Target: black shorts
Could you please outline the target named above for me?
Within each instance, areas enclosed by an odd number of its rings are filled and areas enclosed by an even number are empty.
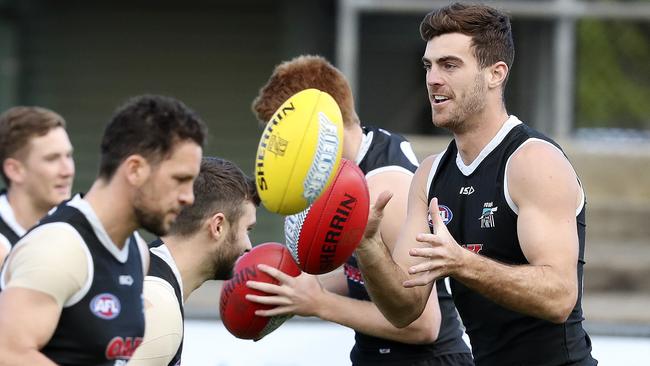
[[[474,366],[473,358],[471,353],[451,353],[431,357],[425,360],[412,361],[412,362],[407,361],[395,363],[395,361],[387,362],[376,362],[371,364],[374,366]],[[364,366],[367,364],[360,363],[358,364],[353,364],[353,366]]]

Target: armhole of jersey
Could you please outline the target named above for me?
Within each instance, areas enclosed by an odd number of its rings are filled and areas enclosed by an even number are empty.
[[[12,247],[10,242],[4,235],[0,234],[0,247],[5,247],[7,251],[7,256]],[[0,263],[1,266],[3,264],[1,263]]]
[[[446,277],[443,279],[445,287],[449,294],[453,294],[452,293],[450,282],[450,277]]]
[[[142,263],[143,273],[144,277],[147,275],[150,263],[149,251],[147,243],[144,240],[136,230],[134,234],[139,251]]]
[[[43,225],[32,230],[33,233],[43,227],[48,227],[52,225],[56,225],[71,231],[78,237],[87,259],[87,279],[81,289],[68,299],[63,305],[63,307],[68,307],[73,305],[86,295],[92,283],[94,275],[94,267],[92,257],[83,239],[76,229],[67,223],[61,222],[56,222]],[[6,275],[6,271],[9,266],[8,264],[9,256],[4,261],[8,263],[2,267],[2,272],[0,275],[0,288],[4,288],[6,285],[5,279]],[[14,252],[24,244],[24,241],[19,240],[11,251]]]
[[[508,169],[510,161],[513,155],[520,149],[525,145],[530,142],[542,142],[547,144],[553,147],[559,152],[566,158],[564,154],[559,148],[548,141],[536,138],[529,138],[513,151],[511,155],[509,156],[505,166],[503,182],[504,195],[507,203],[512,212],[518,215],[518,206],[514,202],[512,198],[509,193],[508,178]],[[577,178],[580,189],[580,203],[576,209],[576,216],[581,212],[584,206],[585,196],[583,187],[581,182],[579,178]]]
[[[67,300],[63,305],[64,308],[72,306],[79,302],[88,292],[92,284],[94,277],[94,264],[92,256],[89,250],[87,245],[77,230],[76,230],[70,225],[66,223],[55,223],[58,224],[62,224],[68,226],[75,234],[78,238],[86,255],[87,263],[87,277],[86,281],[81,289]]]
[[[0,245],[5,246],[7,247],[7,251],[4,259],[0,264],[0,289],[4,289],[5,285],[5,274],[7,265],[4,264],[8,261],[8,260],[11,250],[11,245],[9,241],[4,235],[0,234]]]
[[[375,175],[387,172],[398,172],[406,174],[411,177],[415,174],[414,173],[407,169],[403,167],[395,165],[390,165],[392,166],[386,166],[369,171],[366,175],[365,174],[366,179],[371,177]]]
[[[442,158],[446,152],[445,150],[437,155],[431,166],[430,171],[428,175],[426,192],[425,192],[428,202],[428,197],[431,187],[434,178],[438,167]]]
[[[145,275],[145,281],[149,281],[158,283],[163,284],[166,289],[170,291],[171,294],[173,294],[173,297],[176,298],[176,293],[171,283],[164,279],[156,276],[151,276],[147,275],[146,277]]]

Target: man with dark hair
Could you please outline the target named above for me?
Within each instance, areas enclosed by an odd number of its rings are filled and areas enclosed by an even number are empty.
[[[143,341],[128,365],[179,365],[181,358],[183,334],[183,305],[193,291],[209,280],[225,280],[231,277],[236,259],[252,248],[248,234],[256,222],[256,207],[260,202],[253,180],[248,177],[232,162],[214,157],[204,157],[200,172],[194,184],[195,203],[183,210],[167,235],[150,244],[151,266],[144,283],[146,329]]]
[[[426,158],[416,172],[410,189],[407,220],[391,257],[376,231],[377,219],[390,194],[380,194],[364,240],[356,251],[369,292],[385,316],[397,327],[405,327],[420,315],[437,279],[450,276],[453,297],[469,336],[476,365],[593,365],[597,363],[591,356],[591,341],[582,326],[581,298],[585,241],[585,197],[576,173],[557,144],[506,112],[503,90],[515,55],[509,19],[505,14],[487,6],[455,3],[427,14],[421,25],[421,35],[427,42],[423,59],[434,126],[448,128],[455,137],[445,152]]]
[[[65,121],[60,115],[48,109],[37,107],[18,106],[10,109],[0,115],[0,160],[2,164],[1,173],[6,189],[0,192],[0,263],[21,236],[50,210],[64,200],[70,198],[75,169],[72,153],[73,149],[65,129]]]
[[[398,329],[387,321],[372,302],[366,291],[356,259],[353,255],[348,260],[343,269],[321,277],[323,285],[313,276],[306,274],[293,278],[269,267],[262,269],[280,281],[279,286],[249,282],[249,286],[277,296],[251,296],[249,300],[279,306],[267,311],[260,311],[259,315],[295,314],[303,316],[315,316],[352,328],[355,332],[355,344],[350,354],[353,365],[473,365],[470,351],[462,339],[462,330],[451,297],[441,280],[436,291],[432,293],[421,316],[404,329]],[[253,109],[260,123],[268,121],[279,106],[292,95],[304,89],[315,88],[330,93],[341,109],[344,124],[343,157],[355,162],[366,176],[371,200],[384,190],[391,189],[395,194],[385,212],[386,220],[382,221],[380,229],[383,242],[389,249],[393,247],[406,214],[406,200],[410,183],[418,164],[409,142],[397,134],[373,126],[362,126],[355,110],[351,89],[344,75],[324,58],[316,56],[300,56],[277,66],[253,103]]]
[[[193,203],[193,181],[198,174],[206,130],[198,116],[177,100],[163,96],[146,95],[131,99],[116,113],[105,129],[101,144],[100,174],[85,197],[78,195],[63,203],[18,242],[8,257],[0,275],[0,362],[10,365],[124,365],[142,340],[144,325],[142,286],[149,259],[147,246],[134,230],[143,228],[160,235],[165,234],[183,206]]]

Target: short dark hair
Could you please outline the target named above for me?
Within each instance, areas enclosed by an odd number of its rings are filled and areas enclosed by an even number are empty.
[[[0,164],[9,158],[21,158],[24,152],[29,143],[30,139],[46,135],[51,130],[58,127],[65,128],[65,120],[57,113],[51,110],[45,108],[33,106],[17,106],[9,109],[0,115]],[[5,174],[4,169],[0,169],[3,180],[8,188],[11,182]]]
[[[177,142],[188,140],[193,141],[200,146],[204,147],[207,131],[206,126],[197,114],[178,100],[170,97],[155,95],[141,95],[133,98],[117,109],[104,131],[101,143],[101,158],[98,177],[110,180],[121,163],[129,156],[135,154],[140,154],[152,163],[156,163],[171,155]]]
[[[426,15],[420,25],[420,33],[423,40],[428,41],[435,37],[449,33],[460,33],[471,37],[474,55],[477,59],[480,67],[484,68],[500,61],[505,62],[510,69],[514,60],[514,44],[509,16],[495,9],[486,5],[454,3],[447,6],[434,10]]]
[[[314,88],[326,92],[332,96],[340,108],[344,125],[347,126],[360,123],[355,111],[353,95],[349,84],[342,72],[321,56],[303,55],[277,65],[266,84],[260,88],[259,93],[252,104],[252,109],[259,122],[265,124],[270,120],[277,109],[288,99],[293,95],[305,89]]]
[[[204,220],[218,212],[222,212],[233,226],[243,214],[242,204],[246,201],[252,202],[255,206],[259,206],[260,200],[253,180],[245,174],[237,165],[230,161],[216,157],[203,157],[201,164],[200,172],[194,182],[194,193],[195,199],[193,204],[184,208],[176,219],[169,232],[172,235],[189,236],[199,231]]]

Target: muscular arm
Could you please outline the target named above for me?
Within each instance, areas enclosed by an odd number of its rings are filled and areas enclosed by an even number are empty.
[[[414,241],[417,233],[425,233],[429,231],[427,222],[428,212],[426,189],[426,180],[434,157],[428,157],[420,166],[413,177],[408,194],[408,200],[406,220],[391,219],[402,223],[392,254],[390,248],[386,246],[379,234],[373,235],[373,226],[378,223],[371,217],[366,233],[356,253],[364,278],[366,287],[374,302],[385,317],[396,327],[406,327],[421,316],[425,311],[428,303],[438,308],[436,295],[431,295],[433,282],[423,287],[407,288],[403,287],[403,283],[411,278],[406,269],[423,261],[423,259],[409,256],[407,251],[414,246],[425,246],[426,244]],[[439,327],[439,308],[437,311],[437,321]],[[427,308],[425,313],[431,313],[431,309]]]
[[[437,234],[420,237],[431,244],[433,248],[429,250],[413,250],[411,254],[430,258],[429,262],[412,268],[412,273],[429,272],[422,277],[437,276],[441,273],[447,273],[471,288],[506,308],[557,323],[566,321],[577,300],[577,282],[578,240],[576,229],[576,211],[581,197],[580,188],[573,170],[562,154],[553,147],[545,143],[535,142],[526,145],[513,155],[507,172],[510,195],[519,209],[517,225],[518,235],[522,251],[530,265],[506,265],[465,250],[450,249],[457,245],[440,222],[436,226]],[[423,284],[423,281],[412,281],[409,285]]]
[[[415,321],[403,328],[396,328],[387,320],[374,303],[350,298],[323,291],[317,302],[317,306],[314,315],[322,319],[343,325],[365,334],[404,343],[419,344],[425,344],[432,343],[437,339],[440,321],[440,310],[438,304],[436,292],[432,292],[431,297],[422,315]]]
[[[0,297],[0,355],[0,365],[56,365],[39,351],[49,340],[53,334],[59,319],[61,308],[51,296],[38,291],[22,288],[10,288],[3,291]]]
[[[143,294],[145,306],[145,322],[146,326],[143,341],[131,358],[128,365],[133,366],[144,366],[167,365],[175,355],[183,337],[183,322],[177,299],[173,289],[169,283],[157,277],[147,276],[144,282]]]
[[[55,365],[40,352],[54,334],[64,303],[81,289],[87,277],[87,261],[85,253],[75,237],[65,230],[33,230],[23,239],[24,243],[16,247],[8,259],[4,280],[7,288],[0,293],[0,356],[0,365]]]

